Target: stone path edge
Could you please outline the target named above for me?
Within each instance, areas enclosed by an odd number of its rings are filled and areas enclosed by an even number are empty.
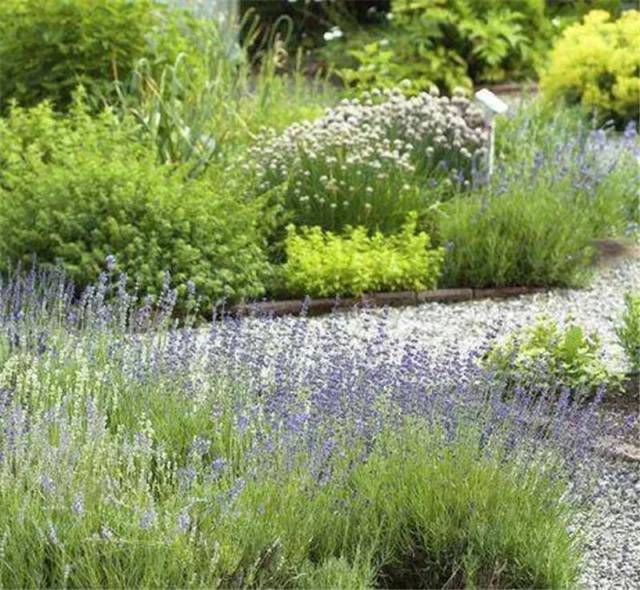
[[[500,288],[477,289],[465,288],[428,290],[415,292],[411,291],[372,293],[358,297],[342,298],[311,298],[291,300],[279,300],[239,304],[232,307],[228,310],[231,315],[238,317],[250,315],[278,316],[306,314],[312,316],[327,314],[339,310],[349,310],[365,308],[375,308],[387,306],[406,306],[432,302],[447,303],[452,303],[483,299],[503,299],[548,292],[548,289],[540,287],[504,287]]]

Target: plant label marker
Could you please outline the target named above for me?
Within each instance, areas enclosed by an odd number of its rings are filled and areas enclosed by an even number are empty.
[[[489,144],[487,167],[488,173],[488,178],[490,178],[493,172],[495,145],[494,118],[496,115],[505,114],[509,108],[508,104],[488,89],[484,88],[475,93],[475,97],[482,105],[484,110],[490,137]]]

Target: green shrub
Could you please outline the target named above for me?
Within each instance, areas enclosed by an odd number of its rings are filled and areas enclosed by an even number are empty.
[[[512,78],[532,77],[543,58],[549,44],[552,28],[545,14],[544,0],[522,0],[506,3],[497,3],[486,0],[396,0],[392,5],[390,24],[372,34],[368,32],[347,36],[347,49],[355,64],[351,67],[342,67],[337,70],[347,85],[360,89],[394,86],[404,79],[410,80],[416,90],[425,90],[434,84],[449,93],[457,86],[470,87],[474,84]],[[337,51],[337,46],[329,51]]]
[[[570,323],[561,329],[554,321],[542,318],[534,324],[512,335],[504,342],[493,347],[486,360],[488,366],[504,378],[515,383],[534,382],[541,387],[557,386],[569,388],[574,391],[586,392],[594,392],[601,386],[616,383],[617,379],[608,369],[601,357],[601,344],[597,334],[586,334],[578,324]]]
[[[423,232],[416,234],[416,217],[412,216],[399,234],[388,236],[376,233],[370,238],[363,227],[348,229],[345,237],[337,236],[329,232],[323,233],[319,227],[304,228],[299,235],[294,226],[290,226],[285,246],[287,261],[282,269],[286,288],[290,293],[298,295],[323,296],[345,295],[379,291],[422,290],[434,287],[440,274],[443,256],[443,249],[430,250],[430,238]]]
[[[584,284],[593,255],[591,225],[568,199],[560,198],[553,187],[539,188],[534,191],[524,184],[504,194],[487,195],[482,193],[454,199],[443,207],[438,227],[440,241],[448,246],[442,281],[448,286],[477,288],[507,286],[564,286]]]
[[[552,51],[549,66],[542,76],[540,81],[542,93],[550,101],[562,100],[568,104],[579,104],[586,112],[595,114],[600,122],[612,118],[619,122],[639,120],[640,114],[640,43],[640,12],[635,10],[625,11],[618,20],[613,20],[606,11],[595,10],[586,15],[582,23],[574,25],[566,29]]]
[[[6,111],[10,100],[14,99],[24,106],[32,106],[44,99],[49,99],[56,108],[65,108],[71,101],[73,91],[80,83],[96,94],[108,93],[112,80],[127,78],[136,60],[145,57],[155,65],[174,61],[180,51],[189,50],[188,37],[182,33],[188,15],[168,10],[166,5],[152,0],[4,0],[0,4],[0,112]]]
[[[153,146],[138,139],[138,131],[129,119],[121,122],[107,111],[92,119],[82,102],[76,102],[66,118],[56,116],[49,105],[43,104],[30,110],[13,109],[8,118],[0,121],[0,259],[3,268],[35,256],[40,264],[52,264],[57,260],[81,287],[97,279],[107,255],[116,255],[118,268],[138,283],[141,290],[156,294],[162,289],[164,271],[171,271],[174,286],[191,281],[208,302],[224,297],[233,299],[261,295],[268,266],[262,249],[263,233],[268,226],[268,217],[258,201],[244,202],[241,194],[248,189],[243,180],[218,168],[196,181],[189,181],[181,168],[158,164]]]
[[[632,371],[640,371],[640,294],[627,293],[625,296],[625,310],[622,316],[620,325],[615,329],[620,342],[627,356]]]

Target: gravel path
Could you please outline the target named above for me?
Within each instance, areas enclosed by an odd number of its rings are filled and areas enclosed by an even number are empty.
[[[588,531],[587,546],[581,578],[581,586],[596,589],[640,589],[640,462],[613,460],[605,465],[600,480],[602,492],[598,497],[593,507],[594,511]]]
[[[615,336],[614,328],[623,310],[623,296],[625,291],[633,289],[640,290],[640,257],[614,259],[599,270],[588,288],[583,290],[563,289],[505,300],[479,300],[454,304],[430,303],[417,306],[382,310],[372,310],[366,314],[347,311],[345,321],[340,324],[347,330],[357,332],[361,329],[369,314],[387,314],[389,332],[398,337],[417,336],[435,355],[448,353],[452,346],[464,352],[476,349],[486,341],[488,333],[495,332],[499,337],[507,335],[513,330],[533,322],[540,316],[545,315],[564,322],[572,318],[590,331],[597,331],[601,336],[604,352],[612,366],[623,369],[625,364],[624,356]],[[310,320],[321,323],[328,321],[323,317]]]

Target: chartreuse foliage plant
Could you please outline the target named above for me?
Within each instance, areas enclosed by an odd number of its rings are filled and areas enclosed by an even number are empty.
[[[320,227],[304,228],[299,231],[293,226],[289,226],[285,246],[287,260],[282,269],[286,290],[292,294],[316,296],[359,295],[366,292],[412,290],[417,291],[435,287],[440,274],[444,255],[443,248],[431,249],[429,236],[423,232],[416,233],[416,216],[412,215],[399,233],[386,236],[378,232],[369,237],[364,227],[348,228],[344,235],[336,235],[330,232],[323,232]]]
[[[621,345],[627,356],[631,370],[636,372],[640,371],[640,293],[629,292],[625,294],[625,308],[619,324],[615,329]]]
[[[106,299],[103,279],[79,299],[61,272],[15,274],[0,284],[0,433],[0,584],[4,587],[203,587],[308,588],[433,587],[556,588],[576,586],[580,556],[580,530],[570,527],[580,507],[578,496],[589,491],[588,469],[600,466],[591,450],[598,423],[593,409],[541,397],[525,387],[517,399],[505,401],[501,383],[469,361],[464,375],[454,360],[439,365],[413,339],[394,340],[379,316],[351,335],[338,316],[331,319],[333,329],[316,332],[311,322],[281,322],[266,318],[243,322],[223,318],[202,329],[173,330],[170,303],[157,309],[155,299],[140,301],[123,290]]]
[[[618,122],[637,121],[640,117],[640,29],[640,10],[626,10],[615,21],[607,11],[593,10],[584,17],[583,22],[571,26],[564,31],[550,55],[549,66],[542,75],[540,83],[543,94],[550,101],[561,100],[570,105],[579,104],[585,112],[595,115],[600,122],[612,119]]]
[[[47,102],[31,109],[13,108],[7,118],[0,120],[0,257],[2,268],[31,260],[34,255],[41,265],[59,264],[81,287],[97,280],[107,256],[115,256],[118,268],[145,292],[158,293],[165,283],[165,270],[172,273],[171,284],[177,287],[190,281],[206,301],[255,297],[263,292],[263,281],[270,269],[263,251],[264,235],[269,225],[269,215],[259,199],[242,200],[247,187],[245,178],[231,171],[224,172],[220,166],[197,179],[189,179],[183,167],[158,163],[154,146],[148,141],[141,140],[138,127],[129,119],[120,120],[107,111],[93,117],[80,97],[72,106],[68,117],[57,116]]]
[[[190,29],[204,26],[204,21],[195,21],[188,13],[172,9],[165,3],[149,0],[4,0],[0,4],[0,112],[5,112],[11,99],[24,106],[32,106],[47,98],[57,108],[64,109],[71,103],[73,91],[80,83],[95,95],[111,94],[113,80],[126,80],[138,59],[146,58],[154,66],[173,62],[182,51],[195,58],[198,49],[190,43]]]
[[[580,325],[570,322],[563,326],[545,317],[541,317],[533,324],[510,336],[505,342],[496,344],[487,356],[487,365],[501,376],[513,382],[520,383],[529,380],[542,386],[555,384],[560,388],[567,388],[574,391],[594,393],[600,387],[616,385],[618,379],[608,368],[602,357],[600,337],[595,333],[586,333]]]

